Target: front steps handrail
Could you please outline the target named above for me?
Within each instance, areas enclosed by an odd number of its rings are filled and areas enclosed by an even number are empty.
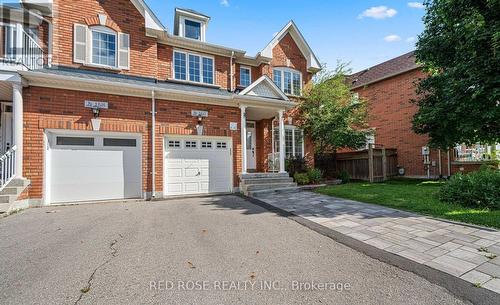
[[[13,145],[13,147],[3,154],[0,158],[0,191],[2,191],[5,187],[16,175],[16,151],[17,147]]]

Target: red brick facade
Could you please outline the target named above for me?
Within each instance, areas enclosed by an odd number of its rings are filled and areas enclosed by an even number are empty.
[[[405,171],[405,176],[416,177],[422,177],[427,176],[427,167],[424,163],[422,152],[422,147],[427,146],[428,140],[427,136],[415,134],[412,130],[412,119],[418,108],[411,101],[417,98],[415,89],[416,83],[419,79],[426,76],[419,68],[411,71],[358,88],[354,90],[363,98],[367,100],[369,106],[368,111],[368,125],[375,130],[375,143],[390,148],[396,148],[398,155],[398,163]],[[447,176],[448,174],[447,168],[448,164],[446,151],[441,153],[441,173],[440,170],[438,151],[432,148],[430,158],[429,175],[435,177],[440,175]]]
[[[100,1],[96,0],[54,0],[53,33],[53,52],[52,65],[150,78],[169,82],[173,77],[173,52],[178,48],[146,35],[144,18],[129,0]],[[151,98],[147,98],[72,90],[30,86],[23,89],[24,105],[24,164],[23,175],[32,181],[30,188],[23,194],[23,198],[43,198],[44,172],[44,133],[48,130],[57,129],[91,131],[92,112],[84,106],[84,100],[108,101],[109,109],[100,111],[101,131],[140,134],[142,139],[142,178],[143,192],[151,192],[153,188],[151,173],[153,163],[151,147],[152,122],[151,115]],[[163,141],[166,135],[196,135],[196,118],[191,115],[191,109],[207,110],[210,115],[203,121],[204,135],[231,137],[233,148],[233,184],[238,187],[242,163],[240,128],[240,110],[237,103],[232,107],[156,99],[157,115],[156,119],[155,160],[155,192],[163,192]],[[73,49],[74,24],[81,24],[95,26],[100,24],[99,14],[106,16],[106,26],[114,31],[130,34],[130,69],[125,70],[97,68],[74,62]],[[307,69],[307,62],[290,35],[287,35],[274,47],[272,63],[252,67],[252,82],[264,74],[272,78],[272,67],[285,66],[302,72],[304,84],[310,80],[312,75]],[[214,57],[214,83],[222,89],[231,89],[231,72],[234,73],[232,85],[233,89],[239,85],[239,65],[234,58],[231,68],[231,57],[214,54],[200,54]],[[257,171],[267,171],[267,156],[272,150],[271,118],[257,121],[257,158]],[[305,153],[312,161],[313,147],[311,141],[307,140],[305,146]],[[229,128],[229,122],[238,122],[238,130],[232,132]],[[43,30],[43,37],[48,36],[47,32]]]

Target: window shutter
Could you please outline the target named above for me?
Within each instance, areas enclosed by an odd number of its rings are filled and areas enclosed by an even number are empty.
[[[74,51],[73,49],[74,57],[74,62],[77,63],[84,63],[86,62],[87,54],[87,26],[82,24],[75,24],[74,27]]]
[[[118,41],[119,39],[118,46],[118,67],[122,69],[129,69],[130,65],[129,60],[130,62],[130,41],[129,34],[123,33],[118,33]]]

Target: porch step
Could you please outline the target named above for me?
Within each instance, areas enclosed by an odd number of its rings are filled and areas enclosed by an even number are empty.
[[[242,180],[258,178],[288,178],[290,174],[286,173],[247,173],[245,174],[240,174],[240,179]]]
[[[298,192],[301,190],[297,187],[287,187],[283,188],[273,189],[264,190],[260,190],[252,191],[248,192],[247,196],[253,197],[257,198],[266,195],[272,194],[289,193],[293,193]]]
[[[30,180],[24,179],[14,179],[8,183],[0,193],[0,213],[9,212],[10,207],[13,205],[21,193],[31,184]]]
[[[244,192],[248,192],[262,190],[270,190],[286,188],[291,187],[297,187],[297,184],[293,182],[287,182],[285,183],[279,183],[253,184],[249,184],[251,185],[246,184],[241,187]]]
[[[289,183],[293,182],[293,178],[289,177],[271,177],[269,178],[251,178],[242,180],[242,184],[248,185],[259,184],[279,183]]]

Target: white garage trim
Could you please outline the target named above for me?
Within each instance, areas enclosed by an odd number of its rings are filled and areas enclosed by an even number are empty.
[[[142,174],[143,170],[142,141],[142,133],[100,132],[52,129],[46,129],[44,135],[44,171],[43,204],[106,200],[137,198],[143,198],[143,183]],[[84,162],[79,167],[75,165],[75,174],[78,175],[74,183],[68,183],[66,190],[56,188],[57,183],[61,184],[65,177],[73,178],[70,173],[74,157],[76,161]],[[87,164],[94,165],[94,157],[97,162],[102,162],[101,166],[96,164],[94,170],[85,171]],[[83,142],[71,145],[65,145],[64,141],[75,141],[75,138],[84,138]],[[83,186],[79,189],[74,187],[80,177],[88,189]],[[116,168],[120,170],[120,174],[117,174]],[[110,179],[102,178],[109,175]],[[95,181],[92,175],[95,171]],[[63,137],[73,137],[68,139]]]
[[[164,197],[188,195],[222,193],[228,193],[233,192],[233,145],[231,137],[211,136],[176,135],[166,135],[163,140],[163,193]],[[225,165],[228,171],[223,174],[227,176],[227,182],[224,183],[223,191],[215,190],[217,191],[210,190],[210,168],[209,166],[208,179],[209,184],[207,191],[193,191],[185,190],[184,185],[182,187],[182,191],[176,192],[169,192],[168,186],[171,181],[169,181],[169,174],[167,170],[168,162],[167,154],[175,150],[189,152],[193,154],[198,153],[193,150],[199,150],[200,155],[208,150],[215,153],[218,151],[225,152],[224,155],[229,160]],[[175,147],[169,149],[169,141],[175,141]],[[225,143],[226,147],[217,147],[221,143]],[[212,146],[207,148],[209,144],[205,142],[210,142]],[[215,157],[215,154],[208,157]],[[185,161],[181,161],[182,165]],[[196,147],[191,146],[196,145]]]

